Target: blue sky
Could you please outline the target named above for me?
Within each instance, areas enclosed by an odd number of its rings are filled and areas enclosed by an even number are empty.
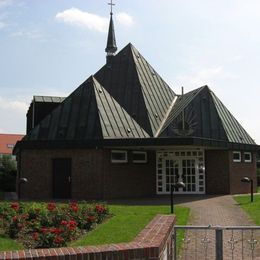
[[[260,121],[258,117],[260,109],[259,71],[260,65],[260,0],[222,0],[214,1],[202,0],[115,0],[114,16],[118,49],[123,48],[127,43],[132,42],[148,61],[172,88],[175,92],[180,93],[183,85],[186,92],[206,84],[211,88],[255,140],[260,144]],[[0,0],[0,133],[25,133],[26,117],[26,112],[33,95],[51,95],[66,96],[71,92],[83,81],[98,70],[105,62],[105,50],[109,12],[109,7],[106,0]]]

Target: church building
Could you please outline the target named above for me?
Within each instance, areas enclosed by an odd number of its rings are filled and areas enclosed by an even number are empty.
[[[98,71],[84,82],[67,97],[34,96],[27,114],[27,135],[16,144],[14,152],[17,156],[18,164],[18,181],[22,178],[27,178],[27,183],[19,185],[19,194],[22,199],[101,199],[145,197],[151,197],[170,194],[171,185],[181,181],[186,186],[173,191],[177,194],[226,194],[245,193],[249,191],[249,185],[240,181],[245,176],[252,178],[256,185],[256,153],[259,147],[220,100],[208,86],[202,86],[188,93],[176,94],[131,43],[117,53],[113,16],[111,11],[106,51],[107,55],[106,64]]]

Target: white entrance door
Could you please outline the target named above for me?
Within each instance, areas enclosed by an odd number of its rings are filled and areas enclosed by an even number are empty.
[[[171,185],[181,181],[185,183],[185,188],[179,188],[178,190],[174,190],[174,193],[189,193],[193,194],[197,193],[204,194],[205,192],[205,181],[204,160],[202,152],[198,153],[190,152],[166,152],[160,153],[160,151],[157,155],[157,194],[169,194],[171,190]]]

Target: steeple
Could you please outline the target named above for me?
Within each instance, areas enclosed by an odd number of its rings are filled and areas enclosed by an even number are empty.
[[[113,18],[113,6],[116,4],[113,4],[113,0],[111,0],[111,2],[107,4],[111,6],[110,16],[109,33],[108,31],[107,45],[105,50],[107,53],[107,62],[109,61],[112,56],[114,56],[114,55],[117,50],[115,34]]]

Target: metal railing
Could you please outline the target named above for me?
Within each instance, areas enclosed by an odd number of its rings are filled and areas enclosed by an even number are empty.
[[[173,249],[174,253],[174,259],[187,259],[197,260],[208,259],[212,260],[214,259],[219,260],[228,259],[237,260],[241,259],[245,260],[250,259],[260,259],[260,226],[213,226],[209,225],[207,226],[175,226],[173,235],[174,241]],[[178,242],[181,243],[181,248],[177,254],[177,240],[182,239]],[[182,235],[177,233],[182,230]]]

